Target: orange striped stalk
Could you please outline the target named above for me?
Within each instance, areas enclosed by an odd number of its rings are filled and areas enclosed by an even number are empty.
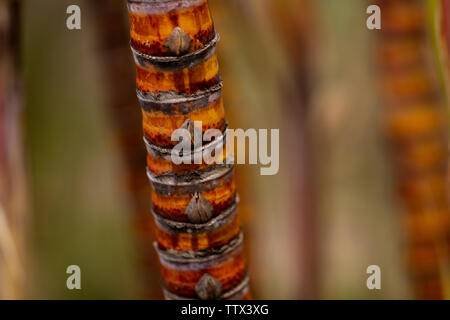
[[[131,47],[136,65],[137,96],[141,106],[143,117],[144,139],[147,151],[147,172],[152,188],[152,211],[155,222],[156,239],[155,247],[159,256],[164,294],[167,299],[244,299],[249,297],[248,277],[242,248],[243,236],[240,230],[237,212],[238,198],[235,187],[233,166],[215,163],[228,157],[225,146],[227,125],[222,98],[222,85],[216,53],[216,47],[219,37],[215,31],[207,0],[128,0],[131,33]],[[212,142],[204,142],[201,148],[197,147],[188,157],[192,159],[204,150],[220,149],[224,150],[209,164],[173,164],[170,156],[172,149],[177,143],[171,140],[172,133],[177,129],[191,125],[196,121],[202,121],[202,132],[211,129],[218,129],[223,134]]]
[[[439,82],[438,72],[433,60],[433,53],[425,0],[380,0],[379,4],[382,12],[382,26],[379,45],[379,62],[381,70],[381,88],[384,101],[384,122],[386,134],[391,145],[397,172],[398,193],[405,212],[403,217],[407,240],[405,245],[408,264],[414,286],[416,298],[439,299],[444,298],[444,277],[448,261],[448,237],[450,225],[446,175],[446,168],[448,151],[447,124],[444,102],[445,94]]]

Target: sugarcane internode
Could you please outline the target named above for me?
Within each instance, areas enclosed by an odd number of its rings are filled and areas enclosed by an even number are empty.
[[[147,150],[147,172],[152,188],[152,213],[155,219],[156,239],[155,248],[159,255],[164,294],[167,299],[245,299],[249,297],[248,279],[243,251],[243,236],[240,230],[237,213],[238,198],[234,181],[234,167],[224,161],[228,156],[225,145],[227,124],[222,99],[222,85],[216,53],[216,47],[219,37],[215,31],[207,0],[128,0],[131,31],[131,46],[137,69],[137,96],[142,108],[144,139]],[[189,136],[184,143],[188,142],[190,150],[182,152],[182,161],[173,162],[172,151],[179,144],[171,138],[177,129],[183,129]],[[206,142],[205,133],[213,128],[216,134]],[[202,126],[194,126],[195,121],[202,121]],[[205,151],[212,151],[209,158],[205,156]]]

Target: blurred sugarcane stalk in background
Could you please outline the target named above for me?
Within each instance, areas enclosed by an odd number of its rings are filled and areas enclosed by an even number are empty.
[[[384,124],[396,164],[398,192],[405,211],[404,218],[407,239],[405,245],[409,269],[411,274],[416,298],[429,299],[440,299],[444,297],[445,289],[445,279],[448,272],[448,255],[449,211],[446,176],[448,153],[448,123],[445,110],[445,92],[439,80],[439,73],[433,53],[432,37],[427,13],[426,0],[380,0],[379,4],[382,12],[382,29],[380,33],[379,52],[379,62],[381,69],[381,87],[384,104]]]
[[[133,64],[130,58],[129,36],[128,36],[125,10],[126,2],[114,0],[97,0],[89,2],[95,17],[94,18],[99,34],[99,52],[105,89],[107,93],[106,101],[118,144],[125,167],[124,180],[132,212],[129,218],[132,223],[137,236],[140,257],[139,257],[144,279],[141,285],[145,297],[155,299],[160,297],[157,257],[153,247],[154,236],[153,227],[153,218],[147,213],[151,203],[148,197],[150,187],[144,173],[143,166],[145,165],[146,153],[141,141],[142,137],[142,127],[136,125],[140,122],[141,114],[136,106],[136,92],[134,83],[135,75],[133,71]]]
[[[7,299],[24,298],[25,274],[24,270],[25,230],[25,192],[21,124],[22,85],[21,81],[19,56],[20,12],[19,1],[11,0],[1,0],[0,5],[0,298]]]
[[[225,119],[222,97],[222,86],[215,48],[219,38],[214,28],[207,0],[157,1],[144,1],[128,0],[131,29],[131,42],[137,70],[137,88],[143,116],[144,138],[148,153],[147,162],[147,171],[152,187],[152,209],[156,224],[156,247],[160,260],[164,294],[167,299],[197,298],[202,299],[243,299],[249,296],[248,280],[242,248],[243,237],[240,231],[237,215],[238,198],[235,187],[233,166],[217,164],[184,164],[178,165],[172,162],[171,151],[176,144],[171,138],[173,131],[180,128],[187,129],[191,135],[200,135],[200,128],[193,122],[202,121],[202,133],[211,128],[218,129],[222,134],[210,143],[204,142],[200,145],[193,145],[194,151],[182,156],[190,158],[193,163],[194,157],[202,156],[204,150],[221,149],[221,154],[216,154],[213,158],[224,160],[228,157],[225,148],[227,123]]]
[[[315,204],[315,171],[311,136],[315,132],[308,126],[308,121],[313,88],[312,81],[312,50],[311,41],[314,36],[314,4],[307,0],[284,1],[269,1],[269,12],[281,39],[281,44],[286,53],[291,69],[290,77],[280,77],[282,102],[280,106],[284,115],[289,115],[284,120],[288,125],[290,144],[289,168],[292,168],[291,174],[294,178],[289,181],[292,192],[289,196],[293,199],[289,211],[293,240],[297,248],[298,254],[293,255],[300,267],[298,273],[294,275],[292,279],[296,279],[296,298],[307,299],[315,299],[318,295],[318,259],[319,255],[317,243],[317,214]]]

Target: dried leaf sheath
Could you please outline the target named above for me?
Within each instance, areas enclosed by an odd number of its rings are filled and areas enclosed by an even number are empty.
[[[138,97],[142,109],[144,138],[148,153],[147,160],[147,173],[152,186],[152,209],[155,220],[156,238],[155,246],[160,259],[164,293],[167,299],[244,299],[249,297],[246,265],[242,250],[243,239],[237,216],[237,195],[235,187],[233,167],[213,164],[192,164],[175,165],[170,158],[171,148],[177,144],[171,140],[172,132],[181,127],[193,133],[198,129],[193,126],[194,121],[202,121],[202,130],[217,129],[224,133],[221,137],[196,149],[187,157],[192,157],[217,145],[224,150],[220,156],[221,160],[227,158],[225,148],[227,124],[222,99],[222,86],[216,54],[216,44],[219,38],[215,32],[207,1],[203,0],[160,1],[152,0],[128,0],[131,29],[131,45],[136,64]]]
[[[411,0],[384,0],[379,2],[382,12],[382,28],[379,46],[379,58],[381,70],[381,87],[385,104],[384,121],[386,132],[392,147],[398,174],[397,180],[399,195],[405,208],[404,223],[408,237],[406,247],[408,260],[417,298],[443,298],[443,277],[444,267],[448,259],[448,240],[450,221],[447,193],[446,174],[447,152],[447,124],[445,110],[443,106],[444,97],[432,59],[432,49],[428,33],[425,1]]]

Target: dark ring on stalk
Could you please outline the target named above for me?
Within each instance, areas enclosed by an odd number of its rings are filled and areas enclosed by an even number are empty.
[[[247,273],[243,280],[237,285],[233,288],[224,293],[218,297],[218,300],[240,300],[248,293],[249,289],[249,278]],[[164,297],[169,300],[200,300],[186,297],[179,296],[170,292],[162,285]]]
[[[206,151],[211,151],[216,148],[219,144],[225,145],[227,136],[228,123],[226,121],[223,134],[212,141],[205,144],[200,147],[196,148],[190,152],[181,156],[185,157],[194,156],[195,154],[202,153]],[[173,148],[167,148],[158,146],[149,142],[147,138],[144,135],[143,139],[148,153],[155,157],[159,158],[163,158],[167,156],[170,158],[172,153]]]
[[[217,216],[206,223],[202,224],[198,224],[179,222],[167,219],[162,217],[153,210],[152,211],[155,221],[160,228],[167,231],[171,233],[185,233],[194,234],[206,232],[215,230],[231,222],[236,217],[237,213],[238,195],[234,203]]]
[[[179,175],[175,174],[170,175],[166,175],[162,177],[154,174],[147,169],[147,173],[154,191],[158,194],[163,195],[186,194],[193,194],[196,192],[208,192],[226,184],[233,178],[234,168],[232,165],[216,165],[215,167],[211,167],[193,172]]]
[[[201,48],[195,51],[179,57],[171,56],[168,57],[154,56],[143,53],[136,49],[131,44],[131,48],[136,63],[140,66],[144,68],[148,68],[149,66],[153,66],[163,71],[179,71],[188,68],[190,68],[211,57],[215,52],[215,48],[217,43],[220,39],[220,35],[216,32],[214,37],[211,41]]]
[[[243,234],[241,231],[238,236],[222,247],[217,249],[213,249],[194,251],[186,251],[164,250],[160,249],[156,241],[154,243],[154,247],[157,252],[161,263],[166,266],[169,265],[177,265],[172,267],[179,270],[184,266],[191,267],[195,269],[202,269],[210,267],[213,264],[219,264],[238,255],[242,250],[243,238]]]
[[[222,94],[223,83],[221,82],[206,90],[198,90],[195,94],[189,95],[172,91],[161,91],[157,93],[149,92],[143,92],[137,89],[137,96],[143,110],[147,112],[156,111],[162,111],[163,113],[171,115],[176,114],[188,114],[196,110],[204,108],[219,100]]]
[[[167,8],[166,2],[167,3],[174,3],[176,4],[176,8],[187,9],[191,4],[189,3],[193,3],[200,2],[203,0],[187,0],[182,1],[178,0],[179,1],[171,0],[126,0],[130,10],[134,8],[130,8],[131,5],[137,5],[135,6],[146,5],[150,5],[153,9],[155,6],[159,8],[167,9],[166,11],[170,11],[171,7]],[[183,5],[183,2],[188,2],[189,6],[185,5]]]

